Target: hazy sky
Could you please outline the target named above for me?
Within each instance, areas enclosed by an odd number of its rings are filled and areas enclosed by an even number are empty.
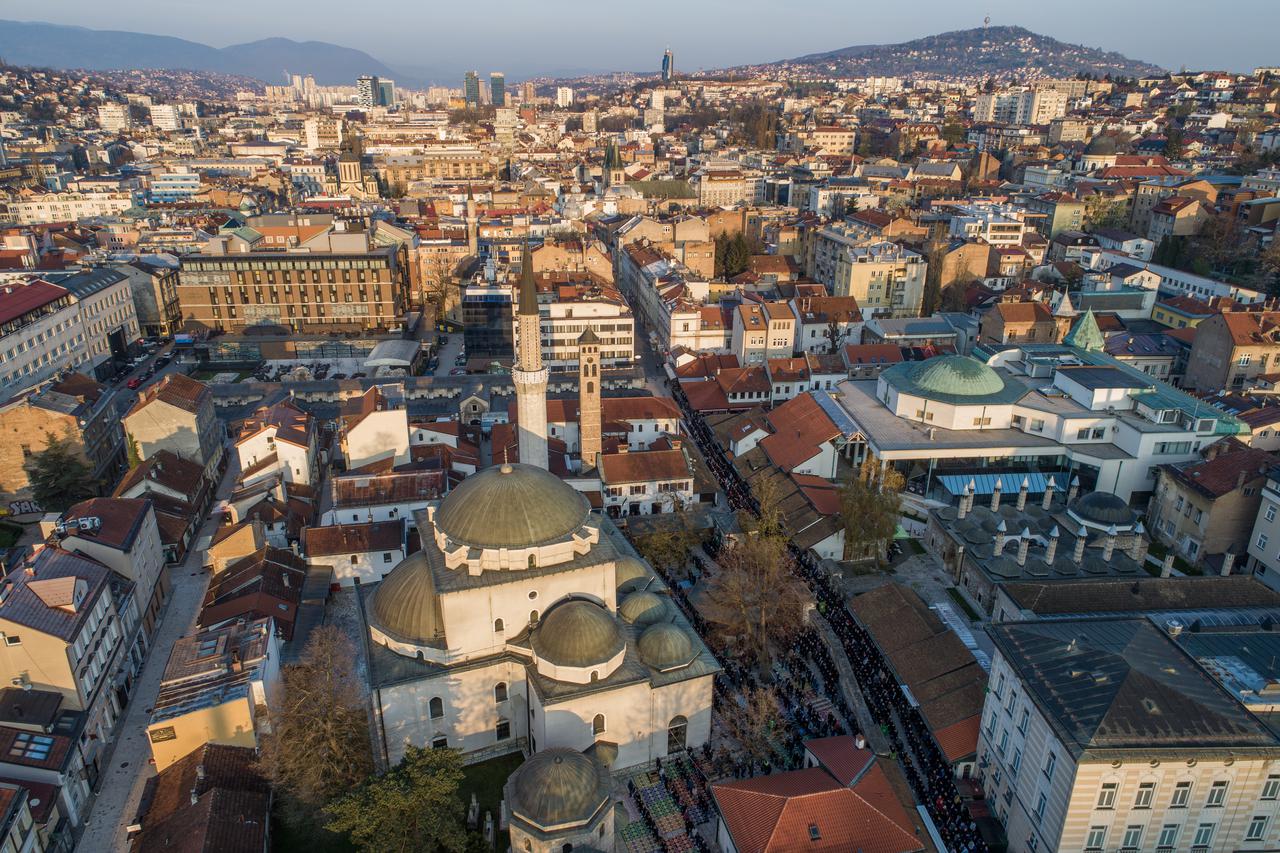
[[[1057,39],[1116,51],[1163,66],[1247,70],[1258,65],[1280,65],[1280,0],[1066,0],[1057,3],[1044,0],[918,0],[868,3],[863,0],[653,0],[634,4],[571,0],[227,0],[126,0],[122,3],[81,0],[50,0],[40,5],[0,1],[0,16],[179,36],[219,47],[271,36],[327,41],[365,50],[388,64],[452,81],[468,68],[505,71],[511,79],[533,74],[605,69],[654,70],[666,46],[674,50],[678,68],[691,70],[778,59],[856,44],[897,42],[944,31],[978,26],[988,14],[994,24],[1020,25]]]

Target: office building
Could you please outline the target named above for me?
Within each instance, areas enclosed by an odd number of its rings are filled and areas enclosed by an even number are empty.
[[[363,75],[357,78],[357,101],[361,107],[368,109],[377,105],[378,101],[378,90],[379,82],[377,76]]]
[[[128,130],[132,125],[130,106],[126,103],[109,102],[98,106],[98,118],[99,126],[106,132],[114,133]]]
[[[477,72],[473,71],[468,71],[464,76],[464,88],[463,86],[465,105],[469,108],[474,108],[480,106],[480,80]]]
[[[490,84],[491,102],[494,107],[502,107],[506,106],[505,83],[505,76],[499,72],[492,72],[490,75]]]
[[[566,108],[572,105],[574,101],[574,92],[572,88],[568,87],[556,87],[555,103],[557,107]]]
[[[387,79],[378,79],[376,90],[375,106],[392,107],[396,105],[396,96],[395,81]]]
[[[150,109],[151,122],[156,129],[168,132],[179,130],[182,125],[180,111],[176,105],[168,104],[153,104]]]
[[[674,75],[674,60],[672,51],[668,48],[663,55],[661,67],[661,76],[663,81],[667,82],[671,81]]]

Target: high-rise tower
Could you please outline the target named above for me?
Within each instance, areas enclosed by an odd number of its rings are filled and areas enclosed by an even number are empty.
[[[674,60],[672,51],[669,48],[665,50],[662,61],[661,73],[661,77],[664,82],[670,82],[674,75]]]
[[[579,440],[582,471],[595,469],[602,446],[601,400],[599,370],[599,357],[601,341],[594,331],[588,326],[578,339],[579,369]]]
[[[549,373],[542,362],[540,319],[531,250],[526,240],[522,253],[521,272],[519,287],[517,325],[518,336],[516,358],[512,373],[517,399],[519,462],[549,469],[546,394]]]

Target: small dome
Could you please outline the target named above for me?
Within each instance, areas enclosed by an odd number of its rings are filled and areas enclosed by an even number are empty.
[[[606,774],[602,774],[600,765],[588,755],[567,748],[557,747],[538,751],[517,768],[510,778],[507,787],[512,800],[511,806],[514,814],[538,827],[550,828],[567,824],[587,822],[604,806],[610,795]]]
[[[648,577],[649,573],[648,569],[642,561],[629,555],[625,555],[617,558],[615,562],[615,585],[620,588],[629,581]]]
[[[531,638],[533,648],[539,658],[557,666],[584,667],[605,663],[625,647],[625,639],[616,618],[598,604],[582,599],[572,599],[555,605],[542,619]]]
[[[641,658],[645,663],[656,669],[663,670],[690,663],[694,655],[693,645],[686,631],[673,623],[667,622],[659,622],[648,627],[641,636],[639,642],[639,650]]]
[[[546,470],[526,464],[504,464],[487,468],[466,478],[443,499],[434,517],[435,526],[452,541],[481,548],[524,548],[558,540],[571,534],[589,520],[590,508],[585,496]]]
[[[1133,512],[1127,503],[1114,494],[1094,491],[1080,497],[1068,508],[1081,520],[1105,527],[1113,524],[1119,527],[1132,526],[1134,518]]]
[[[668,615],[668,605],[664,598],[648,590],[641,590],[629,594],[619,606],[618,613],[626,622],[643,627],[665,619]]]
[[[443,637],[444,625],[435,583],[424,552],[418,551],[399,563],[375,589],[370,606],[370,622],[378,629],[399,639],[420,644],[428,644]]]
[[[954,355],[937,357],[918,363],[911,372],[911,379],[921,391],[960,396],[978,396],[998,393],[1004,389],[1004,381],[994,369],[976,359],[965,356]]]

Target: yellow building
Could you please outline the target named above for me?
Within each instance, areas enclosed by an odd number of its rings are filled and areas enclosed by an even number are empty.
[[[278,697],[280,678],[280,650],[269,618],[235,623],[182,638],[173,646],[147,732],[158,773],[206,743],[256,748],[259,729],[266,723],[265,708]]]

